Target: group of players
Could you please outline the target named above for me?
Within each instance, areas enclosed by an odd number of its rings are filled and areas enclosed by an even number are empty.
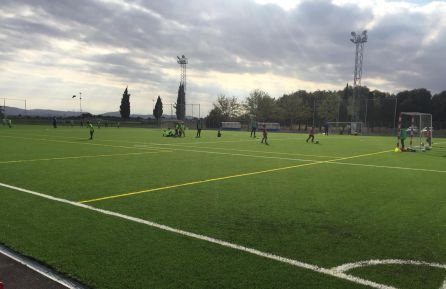
[[[186,137],[186,129],[185,124],[181,122],[177,122],[175,125],[175,130],[168,128],[163,131],[163,136],[168,137]],[[262,124],[261,133],[262,131],[262,138],[260,143],[267,145],[269,145],[268,140],[268,132],[265,124]],[[201,118],[197,120],[196,128],[197,130],[196,136],[197,138],[201,137],[201,132],[203,128],[203,121]],[[257,126],[257,121],[252,120],[250,125],[251,129],[250,137],[256,138]],[[309,129],[309,135],[306,141],[307,143],[311,140],[311,143],[319,143],[314,139],[315,131],[314,126]],[[94,133],[95,131],[92,122],[87,121],[87,127],[89,130],[90,136],[89,140],[93,140]],[[57,122],[55,118],[53,118],[52,124],[54,128],[57,128]],[[222,137],[221,128],[220,127],[217,133],[217,137]],[[328,126],[324,124],[325,132],[328,135]]]

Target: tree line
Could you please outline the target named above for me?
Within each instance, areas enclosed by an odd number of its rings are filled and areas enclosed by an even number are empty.
[[[174,106],[176,110],[176,115],[178,120],[184,120],[186,115],[185,98],[186,97],[185,92],[184,84],[180,84],[178,91],[178,95],[177,102]],[[130,96],[131,96],[128,92],[128,87],[126,87],[121,100],[120,110],[120,114],[122,119],[130,119]],[[160,120],[163,115],[163,104],[160,96],[158,96],[157,100],[152,112],[156,120]]]
[[[247,124],[251,118],[263,122],[277,122],[284,126],[292,127],[299,130],[306,130],[308,126],[314,126],[321,127],[324,122],[351,122],[353,114],[356,121],[365,123],[369,128],[378,127],[386,127],[391,128],[395,127],[400,112],[412,112],[431,113],[433,117],[433,124],[436,129],[446,128],[446,91],[433,95],[425,88],[403,91],[393,94],[376,90],[371,90],[365,86],[357,87],[356,96],[353,104],[354,88],[348,85],[342,90],[334,91],[320,90],[312,92],[301,90],[275,98],[271,97],[268,93],[259,89],[253,90],[243,103],[234,96],[230,97],[219,95],[209,114],[205,119],[207,127],[218,127],[222,121],[238,121]]]

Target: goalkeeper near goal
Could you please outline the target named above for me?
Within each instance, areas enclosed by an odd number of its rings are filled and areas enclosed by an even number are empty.
[[[401,128],[400,131],[400,135],[401,147],[401,151],[405,151],[405,144],[404,142],[407,137],[407,133],[405,129],[403,128]]]

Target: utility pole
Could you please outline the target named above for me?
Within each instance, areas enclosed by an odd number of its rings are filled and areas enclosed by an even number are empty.
[[[80,114],[82,117],[82,92],[79,92],[80,98],[79,96],[80,104]]]

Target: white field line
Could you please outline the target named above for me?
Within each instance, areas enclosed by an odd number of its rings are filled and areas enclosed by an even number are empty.
[[[411,260],[391,259],[387,259],[383,260],[370,260],[344,264],[330,269],[340,272],[347,272],[353,269],[364,267],[379,265],[404,265],[425,266],[434,268],[445,269],[446,271],[446,264],[435,263],[420,261]],[[446,289],[446,279],[445,279],[439,289]]]
[[[111,216],[146,225],[151,227],[203,241],[215,244],[224,247],[251,254],[297,267],[309,270],[359,284],[379,289],[398,289],[394,287],[378,283],[331,269],[321,267],[307,263],[265,252],[233,243],[228,242],[207,236],[178,229],[146,220],[106,210],[100,209],[87,205],[74,202],[64,199],[55,197],[18,187],[0,183],[0,186],[32,195],[73,206],[97,212],[106,215]]]
[[[327,158],[340,157],[338,156],[315,155],[309,154],[291,153],[273,152],[263,151],[251,150],[237,149],[223,148],[215,147],[211,147],[195,146],[194,149],[208,149],[217,150],[230,151],[243,152],[247,152],[263,154],[284,155],[294,156],[315,157],[323,158]],[[155,145],[172,146],[176,148],[176,146],[183,146],[179,144],[159,144],[153,143],[153,145]],[[192,144],[195,145],[197,144]]]
[[[207,144],[232,143],[247,142],[252,142],[255,140],[260,140],[260,138],[255,138],[257,139],[247,139],[229,140],[207,141],[203,141],[199,143],[194,143],[186,142],[178,144],[176,145],[186,145]],[[121,141],[113,140],[99,139],[102,141],[114,142],[129,143],[139,143],[155,145],[169,145],[171,144],[161,143],[153,143],[134,141]],[[281,141],[298,140],[298,138],[290,137],[286,137],[288,138],[276,138],[273,140]],[[30,136],[43,137],[54,137],[54,135],[42,134],[26,134]],[[80,139],[77,137],[61,136],[61,138],[66,139]],[[13,133],[8,135],[12,135],[16,136],[17,135]]]
[[[344,165],[357,166],[368,167],[377,168],[396,169],[403,170],[418,171],[429,172],[442,173],[446,173],[446,171],[444,170],[437,170],[418,168],[413,168],[394,166],[374,165],[365,164],[355,163],[348,163],[336,161],[327,161],[325,162],[329,164]]]
[[[21,163],[28,162],[46,161],[61,160],[77,159],[94,158],[108,157],[123,156],[131,156],[136,155],[151,154],[169,152],[164,150],[162,151],[151,151],[135,153],[131,153],[111,154],[87,155],[81,156],[57,157],[50,158],[30,159],[14,160],[0,161],[0,164]]]
[[[63,140],[59,140],[40,138],[36,138],[17,136],[8,135],[2,134],[4,135],[0,135],[0,137],[11,138],[30,140],[43,141],[49,142],[64,143],[74,144],[87,145],[93,146],[110,147],[115,148],[136,149],[153,150],[157,151],[164,150],[169,150],[157,147],[153,147],[139,148],[132,146],[111,145],[105,144],[96,143],[93,141],[78,142],[72,141]],[[79,140],[79,137],[75,139]]]
[[[331,156],[317,155],[305,154],[293,153],[271,152],[265,151],[245,150],[222,148],[213,148],[198,146],[196,145],[207,144],[213,144],[224,143],[220,142],[211,141],[213,142],[187,143],[168,144],[166,143],[156,143],[133,141],[111,140],[105,139],[100,139],[100,141],[117,143],[133,144],[132,149],[143,149],[147,148],[156,149],[160,149],[159,146],[171,146],[175,147],[180,146],[180,147],[189,146],[196,146],[195,149],[200,149],[207,148],[205,149],[224,150],[229,150],[243,152],[248,152],[264,154],[283,155],[324,158],[343,157],[341,156]],[[56,140],[46,139],[27,138],[25,139],[46,141],[63,142],[72,143],[74,142]],[[29,135],[39,137],[54,137],[50,135],[27,134]],[[21,136],[17,136],[13,134],[5,135],[4,136],[12,138],[16,137],[19,138],[24,138]],[[240,140],[238,141],[226,141],[229,142],[253,142],[253,140]],[[78,140],[80,138],[72,137],[62,137],[65,139],[74,139]],[[178,149],[176,150],[189,151],[188,149]],[[128,148],[130,147],[117,146],[116,147]],[[105,144],[102,146],[111,146]],[[94,144],[97,145],[102,145],[100,144]],[[294,140],[294,138],[292,139],[289,140]]]
[[[278,157],[272,156],[252,155],[248,154],[232,153],[221,152],[213,151],[206,151],[195,149],[185,149],[171,148],[172,151],[181,151],[198,153],[209,154],[223,155],[234,156],[246,157],[257,158],[267,159],[288,160],[294,161],[311,162],[319,162],[318,160],[306,159],[292,158]]]
[[[36,262],[22,256],[12,251],[1,245],[0,246],[0,254],[2,254],[36,272],[47,278],[64,286],[70,289],[81,289],[86,288],[74,281],[72,281],[64,277],[50,269]]]
[[[340,272],[345,272],[349,271],[353,269],[364,267],[378,265],[406,265],[425,266],[442,269],[446,270],[446,266],[445,264],[425,262],[423,261],[408,260],[394,259],[386,259],[384,260],[370,260],[351,263],[343,264],[343,265],[331,268],[332,270]]]
[[[189,152],[209,154],[224,155],[246,157],[258,158],[267,159],[272,159],[285,160],[307,162],[320,162],[316,160],[309,159],[291,158],[269,156],[255,155],[245,154],[227,153],[223,152],[207,151],[195,149],[189,149],[171,148],[170,150],[156,151],[157,152],[161,152],[184,151]],[[359,166],[377,168],[395,169],[415,171],[431,172],[442,173],[446,173],[446,171],[439,170],[435,170],[419,168],[412,168],[393,166],[373,165],[357,163],[352,163],[340,162],[335,159],[333,160],[320,161],[322,163],[325,163],[342,165]],[[4,163],[13,162],[15,161],[0,161],[0,164]],[[145,147],[130,147],[136,149],[145,149]],[[23,160],[26,161],[40,161],[38,160]],[[346,159],[343,157],[337,157],[340,159]],[[32,138],[28,138],[26,139],[39,140]],[[47,141],[53,141],[46,139],[41,139]],[[310,155],[306,155],[302,154],[302,156],[312,156]],[[40,159],[44,161],[51,159]],[[259,153],[269,153],[259,151]],[[279,154],[287,154],[285,153],[276,153]],[[122,147],[125,148],[131,148],[129,147]],[[109,146],[108,144],[103,146]],[[220,148],[214,148],[217,150]],[[72,143],[71,141],[67,143]],[[152,145],[157,145],[156,143]],[[288,155],[293,155],[292,153]],[[300,155],[299,153],[295,155]],[[275,153],[269,152],[275,154]]]

